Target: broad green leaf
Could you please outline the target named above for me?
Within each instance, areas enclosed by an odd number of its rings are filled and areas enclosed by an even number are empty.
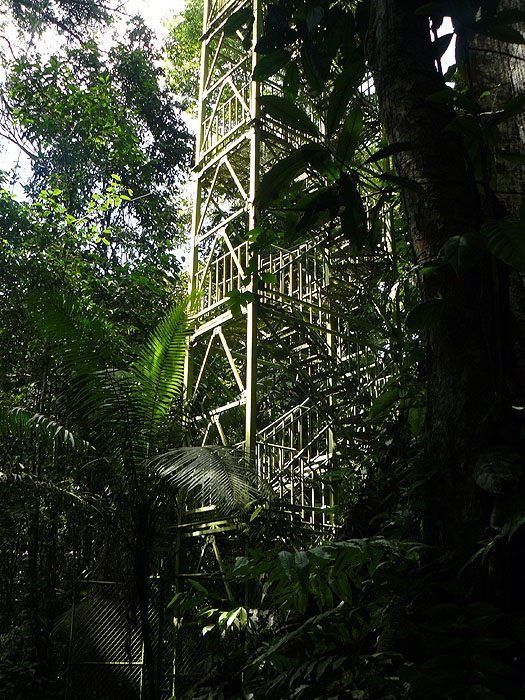
[[[193,596],[190,598],[186,599],[181,603],[178,611],[180,616],[182,616],[189,610],[194,610],[198,605],[202,604],[202,599],[197,596]]]
[[[407,151],[412,149],[412,144],[409,142],[398,142],[400,143],[390,144],[385,146],[381,148],[377,151],[364,162],[364,164],[367,164],[375,162],[401,152]]]
[[[454,33],[447,33],[438,38],[433,42],[432,46],[434,53],[435,59],[439,60],[447,50],[452,40]]]
[[[525,222],[509,218],[496,221],[489,222],[482,226],[481,233],[486,239],[488,249],[493,255],[512,267],[521,271],[525,270]]]
[[[336,657],[329,656],[317,663],[316,674],[316,682],[319,682],[322,676],[325,671],[333,662]]]
[[[497,124],[521,114],[525,111],[525,91],[507,101],[503,107],[499,110],[490,115],[489,120],[490,124]]]
[[[433,298],[423,302],[410,311],[406,318],[405,325],[410,332],[427,331],[431,329],[441,320],[446,308],[446,303],[443,299]]]
[[[260,276],[261,281],[266,284],[277,284],[277,278],[275,274],[266,272],[262,272]]]
[[[309,575],[310,562],[307,554],[303,551],[299,551],[295,553],[294,560],[298,578],[299,582],[304,589],[306,589],[308,585]]]
[[[324,16],[324,9],[320,6],[314,6],[307,11],[306,18],[306,24],[309,31],[317,27],[323,18]]]
[[[363,126],[363,115],[360,107],[356,105],[346,118],[340,135],[337,143],[336,154],[338,161],[344,164],[348,163],[352,158],[356,149]]]
[[[168,604],[167,606],[168,608],[174,605],[177,605],[179,601],[185,597],[185,593],[179,592],[177,592]]]
[[[294,556],[288,551],[284,550],[278,553],[278,557],[280,564],[290,582],[292,580],[292,576],[294,565]]]
[[[508,535],[509,541],[513,537],[517,530],[521,528],[525,523],[525,513],[519,517],[515,516],[510,523],[510,526]]]
[[[246,306],[247,304],[251,303],[256,299],[253,293],[249,291],[242,291],[237,289],[233,289],[225,295],[234,303],[238,303],[242,306]]]
[[[226,22],[223,30],[225,35],[228,36],[235,34],[237,30],[249,22],[253,17],[253,13],[251,8],[244,8],[246,9],[241,9],[234,13]]]
[[[486,248],[486,240],[480,233],[472,232],[451,237],[442,247],[440,253],[454,269],[459,277],[474,266],[481,258]]]
[[[500,25],[494,24],[490,25],[487,23],[478,22],[471,26],[474,32],[475,32],[503,42],[517,44],[525,44],[525,38],[522,33],[515,28],[509,25],[501,24]]]
[[[447,82],[452,82],[454,79],[457,69],[457,64],[455,63],[451,64],[445,73],[443,77],[444,81]]]
[[[227,627],[231,627],[238,617],[239,617],[241,608],[239,607],[229,611],[226,615],[226,621]]]
[[[365,68],[362,61],[350,63],[337,78],[332,89],[327,112],[326,123],[326,132],[327,138],[331,138],[337,129],[347,109],[348,104],[355,94],[356,89],[364,74]]]
[[[290,52],[284,49],[280,49],[259,59],[253,73],[253,80],[258,81],[264,81],[276,73],[285,66],[287,65],[290,60],[291,56]]]
[[[325,86],[322,69],[319,65],[315,48],[310,45],[306,42],[304,42],[300,54],[303,73],[310,86],[315,93],[320,94],[322,93]]]
[[[248,620],[248,613],[245,607],[241,606],[239,609],[239,616],[238,616],[241,627],[242,628],[246,627]]]
[[[233,571],[235,572],[242,568],[246,567],[249,563],[250,561],[247,557],[243,556],[239,557],[237,557],[234,566]]]
[[[260,514],[263,510],[263,506],[258,506],[253,512],[250,516],[250,522],[253,522]],[[237,561],[239,560],[236,560],[236,567],[237,565]]]
[[[442,104],[449,104],[455,107],[459,107],[475,114],[479,113],[481,110],[479,104],[464,94],[447,87],[430,95],[426,99],[431,102]]]
[[[297,212],[305,212],[293,220],[293,224],[287,232],[287,240],[293,241],[296,234],[300,235],[306,231],[310,231],[314,228],[325,223],[335,216],[340,207],[340,195],[339,188],[335,186],[323,187],[300,198],[297,202]],[[289,234],[292,234],[291,239]]]
[[[401,397],[400,390],[398,386],[391,386],[382,392],[374,401],[368,415],[368,420],[372,421],[380,417],[383,417],[391,411],[393,407],[397,404]]]
[[[338,583],[339,581],[338,589],[339,597],[346,602],[351,604],[353,596],[352,584],[348,576],[345,571],[340,571],[338,575]]]
[[[345,173],[341,173],[340,180],[340,190],[341,204],[339,213],[342,229],[347,239],[351,242],[353,247],[357,250],[362,248],[366,241],[367,233],[367,217],[365,208],[354,177]]]
[[[503,493],[503,486],[504,482],[517,482],[521,476],[522,470],[519,457],[505,448],[495,448],[491,450],[487,450],[480,454],[477,461],[473,476],[477,484],[484,490],[493,493],[499,494]]]
[[[208,594],[208,591],[204,586],[194,579],[188,578],[188,581],[192,587],[196,589],[197,591],[206,595]]]
[[[301,132],[313,137],[319,137],[319,130],[306,113],[291,101],[283,97],[272,95],[266,95],[261,98],[261,106],[263,110],[273,118],[292,128],[297,131]]]
[[[424,406],[420,407],[413,407],[409,408],[407,421],[411,432],[417,438],[421,433],[424,427],[425,423],[426,411]]]
[[[299,71],[295,62],[291,62],[286,70],[283,82],[283,92],[286,99],[293,100],[297,98],[299,87]]]
[[[256,202],[263,205],[277,196],[283,188],[287,186],[301,173],[305,171],[307,164],[302,153],[299,149],[288,156],[278,161],[263,177],[257,189],[256,198]]]
[[[475,637],[472,642],[473,647],[481,649],[503,649],[508,648],[513,645],[513,640],[508,637]]]
[[[446,131],[453,131],[461,134],[467,138],[467,143],[476,143],[476,153],[479,153],[481,147],[483,136],[483,131],[479,123],[477,118],[470,114],[463,114],[454,117],[444,129]]]
[[[256,202],[263,205],[275,197],[300,174],[306,171],[309,165],[315,165],[317,159],[319,165],[327,156],[326,150],[320,145],[313,144],[301,147],[286,157],[280,160],[265,174],[260,183],[256,195]]]
[[[316,557],[320,559],[327,560],[333,560],[334,556],[328,552],[326,548],[320,547],[315,548],[311,549],[310,548],[309,553]]]

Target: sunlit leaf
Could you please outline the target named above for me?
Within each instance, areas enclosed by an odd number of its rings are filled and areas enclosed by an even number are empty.
[[[221,505],[229,513],[247,505],[251,500],[267,493],[267,488],[258,478],[251,465],[247,464],[242,454],[230,449],[218,446],[205,446],[173,449],[152,459],[151,463],[161,475],[168,478],[175,486],[191,491],[199,491],[204,499]]]

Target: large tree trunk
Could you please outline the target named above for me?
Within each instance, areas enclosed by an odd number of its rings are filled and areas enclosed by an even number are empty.
[[[470,87],[474,96],[478,99],[484,112],[495,113],[523,92],[525,85],[525,45],[499,41],[478,33],[471,40],[468,49]],[[493,195],[484,207],[488,218],[519,217],[521,206],[525,200],[525,164],[508,159],[508,153],[525,154],[525,113],[522,112],[498,124],[499,140],[492,148],[497,179],[493,189]],[[525,565],[523,561],[523,550],[525,546],[525,533],[522,527],[505,545],[491,555],[492,588],[513,614],[522,607],[522,592],[525,579]],[[508,305],[512,321],[511,328],[511,338],[506,338],[516,358],[514,382],[511,387],[513,403],[522,405],[525,395],[525,279],[522,273],[512,269],[509,276],[509,290]],[[520,489],[513,488],[506,491],[499,498],[493,513],[492,523],[502,528],[511,513],[516,510],[515,501]],[[498,11],[522,10],[522,0],[499,0]],[[517,27],[524,34],[525,22]]]
[[[502,109],[508,101],[517,97],[525,88],[525,45],[508,43],[482,35],[475,35],[471,41],[468,52],[469,60],[471,87],[475,97],[479,99],[484,111],[495,112]],[[504,153],[525,154],[525,111],[498,124],[500,138],[494,153],[497,181],[494,194],[496,199],[493,210],[486,213],[490,216],[501,215],[519,216],[520,207],[525,200],[525,164],[504,157]],[[514,270],[510,277],[510,307],[514,323],[514,347],[519,366],[517,390],[522,398],[525,394],[525,286],[523,276]],[[522,10],[522,0],[500,0],[498,11]],[[517,26],[521,32],[525,32],[525,22]]]
[[[479,98],[484,110],[494,112],[502,108],[508,101],[522,93],[525,88],[525,45],[508,43],[483,35],[478,34],[472,38],[469,48],[470,81],[475,97]],[[517,216],[525,194],[525,165],[510,161],[496,153],[497,183],[495,194],[508,214]],[[498,146],[500,151],[525,153],[525,113],[523,112],[499,124],[500,139]],[[500,0],[497,11],[523,10],[523,0]],[[525,29],[525,22],[517,26],[523,33]]]
[[[503,355],[508,349],[505,280],[500,275],[497,265],[488,257],[460,278],[449,268],[421,278],[424,299],[438,298],[444,301],[442,317],[428,335],[428,405],[425,461],[429,475],[425,527],[427,541],[455,553],[458,564],[467,560],[489,523],[494,499],[476,485],[473,476],[476,461],[481,452],[512,440],[509,429],[506,372],[513,361]],[[372,6],[368,46],[368,58],[378,97],[381,118],[389,143],[410,142],[412,149],[394,158],[397,174],[420,184],[421,192],[405,189],[403,198],[410,240],[417,263],[432,260],[450,236],[479,230],[483,214],[483,207],[458,135],[444,129],[454,117],[453,108],[428,101],[428,96],[445,87],[442,77],[436,70],[427,17],[414,14],[421,0],[374,0]]]

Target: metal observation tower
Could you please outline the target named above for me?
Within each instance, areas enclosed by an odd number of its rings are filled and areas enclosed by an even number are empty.
[[[282,78],[277,75],[262,83],[251,79],[259,57],[254,49],[262,31],[264,0],[204,0],[204,9],[190,266],[190,288],[197,298],[194,330],[187,359],[185,380],[187,397],[197,408],[202,445],[244,446],[245,453],[253,459],[260,474],[282,501],[316,528],[332,524],[333,495],[328,476],[335,445],[331,419],[333,364],[342,351],[341,338],[329,301],[331,251],[314,241],[287,250],[271,244],[266,250],[253,253],[249,235],[262,215],[257,206],[257,192],[262,175],[307,137],[261,112],[261,98],[268,94],[282,95]],[[187,534],[209,534],[213,506],[198,509],[183,527]]]
[[[191,243],[190,286],[197,302],[185,365],[186,398],[194,405],[200,444],[238,447],[273,493],[277,526],[290,517],[318,533],[337,524],[333,506],[338,502],[333,473],[345,426],[362,425],[362,413],[370,408],[370,396],[384,379],[384,346],[377,349],[358,341],[356,287],[365,284],[350,274],[351,254],[348,242],[327,243],[320,235],[287,249],[272,244],[252,246],[254,231],[268,213],[258,209],[260,182],[271,167],[307,141],[307,136],[262,110],[266,98],[283,94],[283,75],[279,72],[263,83],[251,80],[259,58],[254,49],[262,32],[265,8],[264,0],[204,0],[199,105]],[[164,574],[151,581],[151,627],[162,697],[182,696],[198,680],[208,638],[187,625],[179,625],[177,607],[172,608],[174,627],[165,610],[171,589],[185,591],[187,578],[200,577],[205,584],[234,598],[221,558],[238,555],[251,536],[213,503],[196,500],[189,507],[179,502],[177,524],[167,529],[166,564]],[[114,698],[142,697],[144,648],[137,615],[122,583],[98,581],[78,581],[81,596],[89,591],[89,616],[83,612],[82,601],[73,603],[67,697],[97,698],[110,687]],[[323,126],[310,108],[308,96],[299,94],[297,100],[322,134]],[[221,535],[241,529],[238,538]],[[263,536],[268,537],[267,519]]]

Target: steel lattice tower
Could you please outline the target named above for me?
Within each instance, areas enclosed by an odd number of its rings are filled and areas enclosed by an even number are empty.
[[[323,405],[318,398],[331,383],[329,368],[331,358],[340,351],[327,293],[330,282],[329,250],[314,242],[288,250],[271,245],[263,252],[251,253],[250,235],[260,216],[256,206],[258,186],[262,175],[305,136],[261,112],[261,96],[282,93],[282,77],[276,76],[262,84],[251,79],[259,57],[254,49],[261,34],[264,9],[263,0],[205,0],[202,43],[190,267],[190,288],[198,300],[194,331],[186,365],[186,397],[201,409],[202,444],[244,445],[244,451],[254,459],[261,474],[278,494],[307,521],[319,526],[333,524],[328,512],[333,498],[326,474],[334,450],[329,397]],[[232,301],[240,298],[244,305],[232,308]],[[214,381],[213,395],[207,390],[210,379]],[[221,379],[221,391],[217,391],[217,374]]]

